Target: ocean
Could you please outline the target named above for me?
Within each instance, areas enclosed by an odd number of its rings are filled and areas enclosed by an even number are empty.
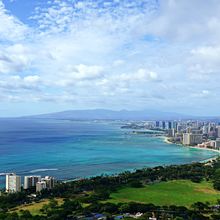
[[[5,173],[14,172],[21,176],[28,175],[40,175],[44,176],[49,175],[56,177],[57,179],[64,180],[87,177],[104,174],[115,174],[127,170],[131,171],[138,168],[151,167],[160,165],[181,164],[204,160],[215,156],[217,152],[189,148],[178,145],[165,143],[162,138],[154,137],[149,137],[145,135],[134,134],[129,130],[121,129],[122,122],[112,121],[77,121],[65,120],[43,119],[26,119],[0,119],[0,186],[4,188],[5,178]]]

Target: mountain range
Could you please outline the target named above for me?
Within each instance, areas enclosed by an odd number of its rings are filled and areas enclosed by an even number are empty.
[[[72,110],[60,112],[45,114],[37,115],[33,116],[29,116],[27,117],[41,118],[60,119],[81,120],[170,120],[187,119],[194,118],[191,116],[178,113],[168,112],[164,112],[156,110],[147,110],[135,111],[123,110],[117,111],[102,109],[94,109],[92,110]]]

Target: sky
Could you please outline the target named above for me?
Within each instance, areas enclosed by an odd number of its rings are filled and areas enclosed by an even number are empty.
[[[193,115],[220,115],[220,7],[219,0],[140,0],[136,1],[124,0],[0,0],[0,117],[26,115],[60,111],[74,109],[92,109],[101,108],[117,110],[124,109],[133,110],[154,109],[169,112],[178,112]]]

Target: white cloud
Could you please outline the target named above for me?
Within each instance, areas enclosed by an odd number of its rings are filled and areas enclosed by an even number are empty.
[[[215,96],[215,94],[214,93],[210,93],[210,91],[208,90],[202,90],[202,91],[194,93],[192,95],[193,98],[197,98],[201,99],[205,98],[209,98],[213,96]]]
[[[16,93],[24,92],[22,91],[30,90],[31,92],[31,93],[38,90],[39,92],[41,85],[41,80],[39,76],[35,75],[29,75],[22,78],[22,77],[18,75],[14,75],[12,76],[6,76],[0,80],[0,90],[1,90],[7,94],[11,95],[13,93],[16,91]]]
[[[129,104],[134,108],[152,108],[160,106],[170,108],[178,108],[200,104],[207,105],[200,100],[207,96],[215,102],[220,92],[219,88],[214,94],[213,89],[218,88],[220,63],[220,7],[217,0],[201,1],[170,0],[157,2],[153,0],[127,1],[107,1],[97,0],[73,1],[69,0],[59,1],[49,1],[44,6],[35,8],[30,24],[24,24],[6,10],[4,5],[0,2],[0,83],[1,97],[9,100],[28,100],[38,102],[74,103],[78,106],[86,108],[95,107],[102,107],[129,108]]]
[[[118,66],[122,65],[126,62],[124,60],[118,59],[119,60],[115,60],[113,63],[113,66],[117,67]]]
[[[13,73],[20,72],[28,68],[31,58],[31,54],[29,53],[29,49],[25,46],[21,44],[14,44],[10,46],[2,46],[2,48],[0,44],[1,51],[0,52],[0,73]]]
[[[31,85],[37,85],[40,81],[40,77],[36,75],[32,75],[24,77],[23,81],[24,79],[24,83]]]
[[[171,39],[179,40],[184,41],[191,41],[196,38],[196,42],[201,42],[204,40],[210,43],[220,37],[220,18],[219,14],[220,8],[219,1],[217,0],[204,1],[196,0],[189,1],[181,0],[168,0],[166,1],[161,1],[160,9],[158,14],[153,21],[147,28],[148,31],[157,35]]]
[[[134,73],[134,77],[140,80],[157,80],[158,76],[157,73],[150,71],[145,70],[147,69],[139,69],[135,75]]]
[[[125,82],[134,83],[144,83],[153,81],[157,81],[158,80],[158,76],[156,72],[151,71],[141,68],[136,71],[137,72],[131,73],[125,73],[116,75],[111,78],[113,78],[112,81],[113,83],[118,82],[127,83]]]
[[[198,47],[191,50],[189,58],[188,57],[187,62],[189,66],[189,72],[191,75],[191,79],[195,78],[208,81],[214,79],[215,81],[219,79],[220,65],[220,43],[219,45],[213,46],[214,45],[204,46]]]
[[[194,56],[194,57],[199,59],[203,59],[203,61],[208,61],[215,62],[219,63],[220,53],[220,46],[208,46],[204,47],[200,47],[196,49],[193,49],[191,52],[192,56]]]
[[[28,31],[28,29],[26,25],[25,25],[12,15],[5,9],[4,5],[1,0],[0,3],[0,41],[13,41],[11,42],[22,40],[26,35]]]
[[[103,67],[101,66],[91,66],[80,64],[78,65],[74,65],[76,66],[69,65],[65,68],[64,68],[63,72],[59,75],[60,79],[56,84],[59,85],[66,87],[64,86],[70,86],[81,82],[82,81],[86,80],[87,81],[91,81],[98,79],[103,76]],[[64,78],[63,76],[64,74]]]

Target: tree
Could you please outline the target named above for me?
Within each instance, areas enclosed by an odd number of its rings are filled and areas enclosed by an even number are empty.
[[[27,210],[21,210],[21,214],[20,219],[23,220],[28,220],[32,219],[32,217],[31,213]]]
[[[220,168],[219,168],[215,171],[213,179],[213,187],[218,190],[220,190]]]
[[[130,182],[130,186],[135,188],[139,188],[143,187],[143,185],[141,181],[137,180],[134,180]]]

